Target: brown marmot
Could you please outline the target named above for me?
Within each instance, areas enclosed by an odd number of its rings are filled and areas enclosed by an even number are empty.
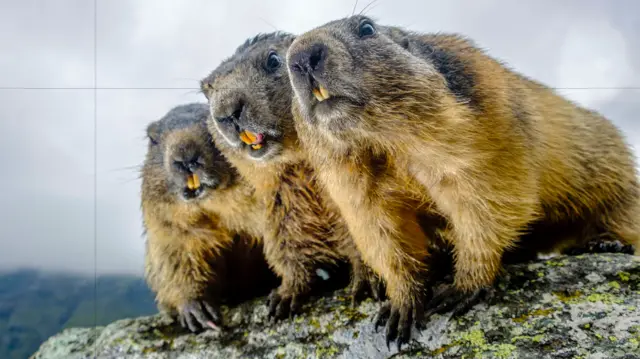
[[[381,26],[363,15],[330,22],[297,37],[287,52],[287,64],[295,94],[292,106],[299,137],[313,161],[314,170],[342,211],[365,262],[385,279],[390,303],[379,312],[379,319],[387,324],[387,340],[398,339],[398,345],[409,340],[411,323],[419,321],[425,308],[435,311],[465,308],[490,288],[501,267],[502,254],[521,245],[543,252],[562,246],[561,237],[535,236],[537,225],[550,234],[549,228],[576,229],[582,233],[578,241],[611,234],[625,244],[634,244],[638,254],[638,216],[639,198],[635,158],[620,131],[609,120],[556,94],[553,90],[506,67],[465,38],[455,34],[417,34],[395,27]],[[453,247],[455,273],[452,287],[425,306],[420,276],[430,268],[422,263],[428,255],[428,238],[417,228],[414,211],[401,205],[406,197],[431,201],[448,222],[445,238]],[[384,159],[384,167],[370,162],[371,157]]]
[[[218,305],[225,303],[232,304],[266,293],[277,284],[277,279],[264,260],[259,235],[262,230],[251,227],[260,225],[263,209],[257,206],[250,187],[243,183],[235,170],[213,145],[206,126],[209,110],[206,104],[192,103],[174,107],[163,117],[147,126],[148,148],[142,171],[141,203],[146,240],[145,275],[150,288],[155,292],[159,308],[179,317],[182,324],[194,331],[223,324]]]
[[[284,60],[285,52],[295,36],[281,31],[251,37],[206,77],[201,81],[202,91],[210,102],[211,112],[209,127],[217,146],[242,175],[256,187],[256,196],[263,199],[266,206],[269,226],[264,235],[265,254],[268,262],[282,279],[282,284],[269,298],[269,312],[276,320],[298,312],[302,302],[312,288],[318,267],[334,271],[336,263],[351,263],[351,284],[354,305],[369,290],[374,298],[384,291],[381,282],[369,268],[363,265],[347,228],[337,209],[319,189],[313,172],[300,151],[290,109],[292,93]]]

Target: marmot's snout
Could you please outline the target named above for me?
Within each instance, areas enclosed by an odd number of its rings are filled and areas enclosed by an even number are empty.
[[[229,99],[225,99],[226,106],[217,110],[214,116],[216,121],[221,122],[235,123],[240,120],[245,110],[245,104],[240,95],[229,94]]]
[[[202,164],[202,160],[200,155],[196,153],[185,157],[181,156],[174,156],[172,165],[176,168],[177,171],[186,174],[190,174],[196,172],[200,168]]]
[[[170,158],[170,169],[173,174],[174,180],[179,186],[183,188],[182,193],[184,199],[188,200],[197,198],[204,194],[204,186],[211,187],[217,182],[211,176],[207,174],[205,168],[206,160],[202,152],[195,143],[183,143],[173,149]]]
[[[330,97],[329,93],[326,87],[326,79],[324,78],[325,70],[325,63],[328,52],[328,47],[322,43],[315,43],[310,46],[304,47],[292,53],[289,59],[289,64],[292,76],[298,77],[298,83],[303,86],[308,87],[303,90],[307,91],[311,91],[316,99],[320,102],[325,100]]]
[[[290,58],[290,66],[294,73],[304,76],[312,75],[313,76],[322,73],[328,49],[327,46],[321,43],[317,43],[307,47],[303,48],[292,54]]]
[[[242,124],[247,114],[247,105],[245,99],[245,95],[241,90],[236,89],[219,93],[215,101],[211,102],[216,104],[211,106],[211,117],[217,131],[221,133],[225,140],[230,144],[235,147],[241,146],[242,142],[240,136]]]

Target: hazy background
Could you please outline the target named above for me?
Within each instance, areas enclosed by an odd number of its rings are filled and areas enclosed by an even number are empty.
[[[0,162],[2,169],[0,176],[0,269],[23,267],[93,273],[96,263],[99,273],[142,273],[143,247],[137,170],[130,167],[141,164],[146,147],[144,127],[177,104],[205,99],[196,92],[200,80],[249,36],[278,29],[298,33],[352,12],[354,1],[336,0],[315,1],[287,0],[276,1],[206,0],[97,0],[97,35],[93,0],[0,0]],[[640,112],[640,90],[627,87],[640,87],[640,0],[513,1],[509,0],[437,1],[379,0],[365,12],[384,24],[395,24],[422,31],[456,31],[469,35],[496,57],[508,62],[512,67],[553,87],[574,89],[561,91],[571,98],[604,113],[625,131],[634,147],[640,139],[637,117]],[[94,180],[94,126],[97,122],[97,193]],[[357,13],[370,1],[361,0],[355,9]]]

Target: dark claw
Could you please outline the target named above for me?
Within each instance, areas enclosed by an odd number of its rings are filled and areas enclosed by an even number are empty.
[[[222,326],[222,315],[220,311],[219,307],[211,305],[210,303],[206,302],[203,303],[207,312],[212,320],[213,324],[218,326]]]
[[[354,307],[365,298],[367,290],[365,281],[363,280],[354,280],[351,291],[351,306]]]
[[[354,274],[351,280],[349,285],[351,298],[351,305],[354,306],[364,299],[367,291],[365,280],[364,280],[362,275]]]
[[[381,301],[385,299],[385,288],[382,280],[378,279],[373,273],[369,273],[369,274],[362,277],[353,279],[353,282],[351,292],[352,302],[351,300],[351,305],[355,307],[358,303],[365,299],[368,293],[375,301]]]
[[[482,288],[469,293],[462,293],[453,286],[448,286],[446,289],[435,295],[427,306],[428,309],[425,314],[425,317],[428,318],[434,314],[443,314],[450,311],[452,312],[452,317],[462,315],[469,311],[473,306],[477,304],[482,300],[490,299],[494,293],[494,289],[491,287]]]
[[[194,317],[201,327],[211,327],[210,323],[212,324],[210,320],[205,315],[201,308],[196,308],[198,309],[193,309],[191,312],[192,316]]]
[[[386,293],[384,284],[382,280],[376,280],[372,285],[372,293],[375,300],[380,301],[385,300],[386,298]]]
[[[377,314],[373,319],[374,323],[375,323],[374,327],[376,334],[378,331],[379,327],[386,323],[386,322],[389,317],[391,310],[391,305],[390,303],[386,303],[382,305]]]
[[[286,318],[289,314],[291,301],[291,297],[281,297],[281,300],[277,307],[275,315],[275,317],[277,320]]]
[[[269,312],[268,313],[269,317],[274,317],[276,312],[277,307],[281,300],[281,296],[278,294],[277,290],[274,289],[269,296],[268,299]]]
[[[571,255],[577,255],[589,253],[615,253],[634,254],[634,245],[626,245],[618,240],[609,240],[595,239],[597,240],[592,240],[581,246],[573,247],[565,250],[562,254]]]
[[[389,302],[387,302],[382,306],[377,314],[374,318],[375,323],[374,327],[376,332],[378,332],[378,328],[386,322],[385,329],[385,338],[388,350],[390,351],[390,344],[392,341],[396,341],[398,351],[401,351],[403,345],[409,343],[411,336],[411,327],[415,324],[419,323],[423,311],[417,308],[419,305],[413,308],[410,306],[398,308],[393,308]]]
[[[188,312],[184,314],[187,324],[189,330],[195,333],[198,332],[199,332],[200,327],[199,329],[195,324],[194,320],[191,316]]]
[[[428,318],[432,315],[437,313],[441,314],[447,311],[452,302],[454,303],[460,299],[453,298],[460,293],[452,286],[447,286],[446,288],[433,296],[431,300],[427,305],[426,308],[428,308],[425,313],[425,317]]]
[[[211,328],[214,329],[222,325],[222,317],[218,308],[215,306],[203,300],[196,300],[189,302],[181,308],[179,316],[180,318],[180,324],[184,327],[195,333],[207,328]]]
[[[422,306],[415,306],[412,314],[413,318],[412,318],[415,324],[416,328],[420,331],[424,329],[425,328],[424,315],[424,307]]]
[[[593,253],[615,253],[634,254],[634,247],[631,245],[625,245],[617,240],[612,241],[604,241],[591,244],[590,249]]]
[[[272,323],[273,322],[289,317],[290,318],[299,312],[302,306],[302,302],[299,296],[294,295],[290,296],[284,296],[278,293],[277,289],[274,289],[269,296],[267,303],[269,307],[269,311],[268,315],[271,319]]]
[[[399,335],[397,339],[397,347],[399,352],[401,350],[401,346],[408,343],[411,335],[411,328],[414,318],[412,318],[413,311],[409,310],[403,312],[400,316],[399,323],[400,331]]]
[[[293,296],[291,300],[290,308],[290,314],[294,316],[298,313],[300,312],[302,306],[302,302],[299,298],[298,296]]]
[[[396,310],[391,310],[391,313],[387,321],[386,326],[386,342],[388,350],[390,351],[390,342],[395,341],[398,335],[398,327],[400,316],[399,312]]]

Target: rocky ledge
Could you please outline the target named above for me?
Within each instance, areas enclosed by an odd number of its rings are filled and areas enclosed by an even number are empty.
[[[382,332],[375,334],[371,320],[380,305],[367,300],[356,308],[351,308],[346,294],[340,290],[331,296],[316,299],[305,307],[307,313],[289,321],[277,324],[268,324],[264,299],[259,299],[224,312],[229,328],[224,332],[210,331],[195,335],[186,332],[170,319],[160,315],[117,321],[105,327],[68,329],[46,341],[32,359],[59,358],[302,358],[413,358],[544,358],[625,359],[640,358],[640,258],[622,254],[602,254],[558,257],[525,264],[509,266],[505,274],[499,281],[497,294],[490,301],[476,305],[463,317],[433,316],[423,332],[414,332],[414,340],[398,354],[394,344],[388,351]]]

